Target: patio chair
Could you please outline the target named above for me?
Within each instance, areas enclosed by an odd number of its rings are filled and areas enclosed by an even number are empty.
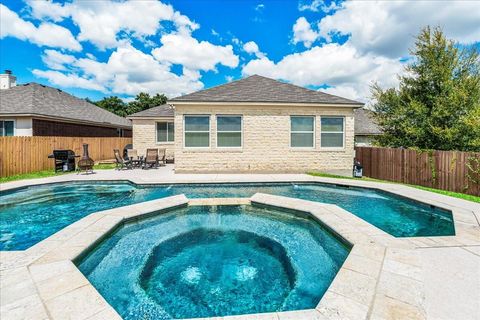
[[[121,155],[119,150],[118,149],[114,149],[114,153],[116,162],[116,169],[119,170],[124,169],[122,168],[132,169],[132,164],[131,160],[125,160]]]
[[[159,156],[158,160],[159,164],[163,165],[164,167],[166,164],[166,150],[165,148],[161,148],[160,150],[159,148]]]
[[[140,167],[142,163],[142,158],[144,157],[139,157],[136,149],[127,149],[127,159],[132,162],[132,166],[135,167]]]
[[[149,168],[153,168],[153,167],[157,168],[159,163],[159,158],[158,149],[147,149],[145,158],[143,162],[143,169]]]

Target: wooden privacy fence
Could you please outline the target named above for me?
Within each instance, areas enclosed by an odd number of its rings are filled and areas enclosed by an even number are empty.
[[[419,151],[406,149],[392,148],[362,147],[356,147],[356,158],[363,165],[364,175],[368,177],[379,179],[423,186],[480,196],[480,153],[474,153],[454,151]]]
[[[50,169],[54,169],[54,160],[47,157],[56,149],[64,149],[73,150],[76,154],[81,156],[83,152],[82,145],[86,142],[89,146],[89,154],[95,161],[113,159],[113,149],[118,149],[122,150],[126,144],[132,143],[132,138],[114,137],[52,137],[34,136],[32,137],[0,137],[0,177],[4,177],[13,175]]]

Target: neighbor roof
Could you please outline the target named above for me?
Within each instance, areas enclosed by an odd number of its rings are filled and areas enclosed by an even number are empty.
[[[174,111],[172,106],[165,104],[159,106],[151,108],[132,114],[127,117],[130,118],[135,118],[152,117],[156,118],[157,117],[173,117],[174,115]]]
[[[369,110],[363,108],[359,108],[354,111],[355,123],[354,122],[355,130],[355,135],[374,135],[381,134],[382,132],[379,126],[374,122],[373,117],[373,112]]]
[[[131,121],[116,115],[92,104],[82,99],[78,98],[58,89],[32,82],[23,85],[19,85],[8,89],[0,90],[0,115],[21,115],[42,116],[68,120],[72,121],[88,122],[96,125],[122,127],[131,127]]]
[[[221,85],[182,96],[169,100],[170,103],[181,102],[236,102],[283,103],[328,104],[343,105],[363,105],[363,103],[313,90],[294,85],[257,75],[253,75],[246,78]]]

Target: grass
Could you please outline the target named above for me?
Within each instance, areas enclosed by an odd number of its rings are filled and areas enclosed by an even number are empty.
[[[5,177],[0,177],[0,183],[4,183],[13,181],[29,179],[43,178],[48,177],[61,175],[66,174],[72,172],[61,172],[55,173],[53,169],[49,169],[51,170],[45,170],[36,172],[21,174]],[[94,170],[114,169],[115,168],[115,164],[99,164],[94,166]]]
[[[407,184],[403,184],[408,186],[427,191],[449,196],[466,200],[474,202],[480,203],[480,197],[461,193],[443,190],[427,187],[415,185]],[[350,177],[331,174],[318,172],[309,172],[310,175],[315,176],[331,178],[347,179],[354,180],[359,180],[359,178]],[[370,181],[387,183],[396,184],[401,184],[403,183],[399,183],[390,181],[376,179],[364,177],[360,180],[366,181]]]

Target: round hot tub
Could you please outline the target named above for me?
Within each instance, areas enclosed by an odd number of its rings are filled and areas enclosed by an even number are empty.
[[[163,307],[168,314],[176,318],[213,314],[232,314],[255,313],[281,309],[295,285],[295,274],[284,248],[275,241],[246,231],[226,231],[202,228],[177,236],[162,243],[153,250],[141,275],[141,284],[147,294],[157,303]]]

